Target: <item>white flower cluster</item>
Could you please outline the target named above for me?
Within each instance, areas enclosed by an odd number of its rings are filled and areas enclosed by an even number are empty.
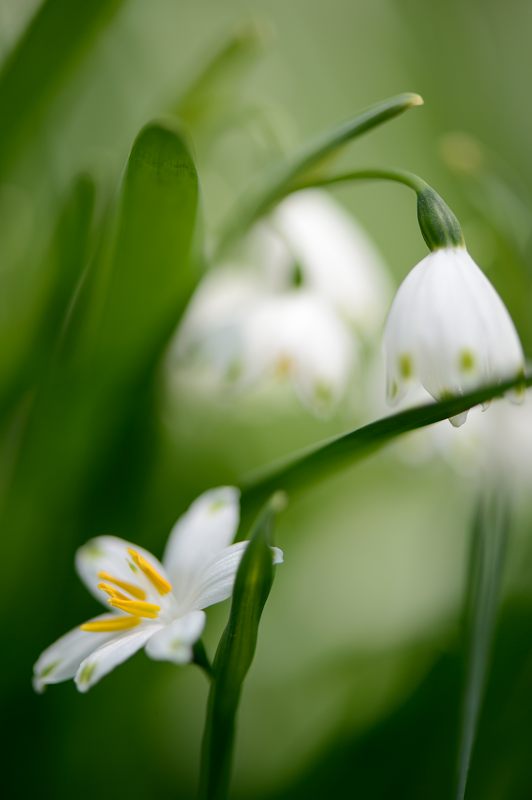
[[[320,416],[330,413],[345,394],[349,380],[357,363],[359,337],[374,335],[382,324],[390,294],[389,281],[384,265],[368,237],[343,209],[323,192],[309,190],[289,197],[281,203],[266,223],[257,226],[252,236],[250,263],[240,266],[225,265],[208,274],[195,294],[173,347],[172,363],[185,363],[194,355],[208,365],[217,378],[242,388],[265,379],[288,380],[304,405]]]

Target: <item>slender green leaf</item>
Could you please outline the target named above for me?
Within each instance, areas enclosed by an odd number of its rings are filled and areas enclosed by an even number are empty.
[[[480,500],[474,521],[471,544],[465,613],[467,650],[467,659],[458,764],[458,774],[456,796],[457,800],[464,800],[470,765],[486,681],[500,592],[500,587],[509,528],[509,510],[506,497],[499,488],[484,493]]]
[[[25,280],[17,273],[17,286],[6,280],[4,289],[9,298],[0,317],[0,411],[7,409],[22,391],[36,384],[48,365],[64,324],[69,305],[88,258],[95,192],[91,179],[81,175],[74,183],[63,204],[50,241],[42,261],[31,281]]]
[[[0,105],[2,120],[2,134],[0,140],[0,173],[4,171],[8,161],[19,153],[35,130],[48,105],[68,78],[71,71],[125,0],[91,0],[87,2],[73,2],[69,0],[45,0],[40,7],[23,35],[6,61],[0,74]]]
[[[269,171],[268,175],[260,184],[257,190],[244,200],[224,230],[219,247],[220,255],[259,218],[265,214],[279,201],[292,190],[293,185],[312,173],[350,141],[423,102],[418,94],[404,93],[381,102],[367,109],[348,121],[321,136],[275,170]]]
[[[276,490],[293,491],[300,487],[307,489],[312,483],[333,475],[336,471],[350,466],[398,436],[454,416],[488,400],[495,398],[510,390],[524,391],[525,386],[532,386],[532,375],[524,376],[488,387],[484,387],[451,399],[406,410],[379,420],[321,443],[249,477],[241,482],[246,507],[253,508]]]
[[[175,114],[189,126],[197,126],[215,114],[227,113],[235,103],[235,81],[248,71],[249,65],[260,51],[264,36],[263,28],[258,24],[249,23],[234,30],[201,68],[183,92],[176,105]]]
[[[222,800],[227,797],[235,732],[237,711],[244,680],[253,660],[261,615],[273,582],[274,571],[271,548],[274,516],[284,503],[282,496],[276,494],[263,508],[256,521],[248,545],[237,572],[229,621],[220,641],[213,666],[214,672],[209,699],[203,745],[200,796],[206,800]]]

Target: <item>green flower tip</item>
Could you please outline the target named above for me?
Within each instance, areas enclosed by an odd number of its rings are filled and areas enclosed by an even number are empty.
[[[286,492],[282,491],[276,491],[272,496],[270,500],[270,506],[272,510],[276,513],[283,511],[288,505],[288,496]]]

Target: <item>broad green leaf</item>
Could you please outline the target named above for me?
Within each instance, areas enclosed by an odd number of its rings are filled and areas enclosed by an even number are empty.
[[[510,519],[507,499],[499,487],[489,492],[485,492],[480,499],[473,526],[469,565],[465,613],[466,637],[466,669],[460,738],[456,800],[464,800],[469,770],[478,724],[484,692],[499,600],[500,587]]]
[[[34,132],[51,101],[68,78],[70,73],[112,16],[123,4],[124,0],[91,0],[87,2],[73,2],[69,0],[45,0],[40,7],[23,35],[5,62],[0,73],[0,105],[2,121],[2,134],[0,138],[0,173],[4,172],[8,161],[18,155]]]
[[[94,187],[90,178],[81,175],[74,183],[63,204],[52,236],[41,263],[30,281],[23,279],[18,272],[15,281],[5,278],[4,291],[10,300],[4,304],[0,322],[0,412],[8,408],[20,392],[36,384],[50,362],[53,351],[57,345],[76,286],[87,263],[94,206]]]
[[[274,573],[271,544],[275,512],[282,508],[284,502],[282,496],[276,494],[264,507],[255,522],[249,542],[239,567],[236,577],[229,621],[220,641],[213,665],[213,676],[209,698],[203,744],[200,796],[206,800],[222,800],[227,797],[236,724],[236,717],[243,683],[252,662],[255,651],[261,615],[272,585]]]
[[[241,482],[246,507],[254,507],[273,492],[279,490],[291,492],[300,488],[307,489],[315,482],[333,475],[336,471],[350,466],[402,434],[424,427],[457,415],[475,406],[499,396],[510,390],[523,391],[526,386],[532,385],[532,375],[519,377],[496,385],[481,388],[464,395],[440,402],[428,404],[397,413],[321,443],[249,477]]]
[[[105,481],[123,455],[120,444],[134,415],[147,414],[153,370],[189,296],[197,276],[191,255],[198,208],[198,182],[194,164],[182,137],[169,125],[155,122],[142,130],[135,142],[125,175],[112,249],[93,272],[92,281],[86,281],[82,301],[71,316],[75,337],[67,332],[68,359],[59,358],[33,406],[31,417],[25,429],[16,466],[5,495],[5,506],[0,511],[3,526],[14,532],[6,546],[13,547],[12,559],[25,559],[30,545],[34,556],[31,569],[39,563],[38,551],[56,532],[58,518],[80,506],[97,481]],[[137,455],[129,459],[132,465],[144,463],[141,447],[129,437],[128,452]],[[81,324],[77,314],[94,313]],[[121,486],[129,485],[123,474]],[[17,568],[11,574],[16,581]],[[9,591],[10,578],[4,585]]]
[[[219,246],[219,255],[231,246],[237,238],[246,232],[256,220],[270,211],[272,207],[291,191],[295,183],[306,178],[340,150],[347,143],[409,109],[423,103],[419,95],[410,93],[405,93],[380,102],[318,138],[272,172],[260,183],[256,191],[251,193],[238,208],[233,218],[224,229]]]
[[[178,321],[199,277],[198,263],[194,251],[199,199],[198,179],[194,162],[184,138],[171,122],[153,122],[142,130],[134,143],[124,179],[115,239],[110,257],[103,264],[93,298],[93,313],[88,332],[88,344],[103,379],[115,383],[134,380],[153,364]]]

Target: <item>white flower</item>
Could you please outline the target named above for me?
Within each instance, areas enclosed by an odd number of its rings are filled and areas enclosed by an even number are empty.
[[[498,400],[492,403],[485,413],[481,413],[479,409],[473,409],[467,425],[456,432],[443,425],[430,426],[430,438],[433,446],[432,454],[443,455],[459,474],[478,480],[489,479],[507,483],[510,489],[517,494],[524,492],[529,495],[532,466],[532,392],[527,391],[523,403],[519,406]]]
[[[300,289],[265,300],[257,305],[254,313],[249,316],[244,327],[241,381],[253,381],[263,376],[270,376],[290,381],[303,404],[319,415],[327,414],[333,409],[345,392],[349,376],[356,361],[357,351],[355,341],[344,323],[315,293]]]
[[[332,307],[355,327],[359,333],[367,336],[380,329],[391,293],[390,281],[384,264],[372,241],[356,220],[325,192],[316,190],[307,190],[289,196],[276,208],[269,221],[272,230],[278,235],[277,263],[284,261],[285,271],[295,263],[301,268],[304,285],[329,301]],[[266,249],[264,256],[272,262],[271,250]]]
[[[387,396],[390,403],[397,403],[402,399],[413,381],[419,381],[436,401],[461,394],[480,386],[516,377],[524,371],[524,358],[519,338],[508,312],[496,291],[463,247],[436,249],[414,267],[400,286],[392,305],[385,328],[384,343],[387,361]],[[450,420],[457,426],[462,424],[468,416],[466,412]]]
[[[249,264],[240,268],[234,265],[221,267],[210,272],[202,282],[190,304],[173,346],[169,368],[194,361],[208,367],[218,379],[240,388],[253,385],[263,380],[286,380],[291,384],[302,403],[319,416],[328,415],[343,397],[357,362],[359,333],[371,334],[382,323],[389,294],[389,285],[384,267],[368,238],[347,213],[324,193],[312,190],[299,193],[284,200],[267,221],[257,226],[250,237],[248,254]]]
[[[204,609],[231,596],[237,569],[248,542],[231,544],[239,524],[239,492],[233,487],[222,487],[203,493],[176,523],[170,535],[162,563],[146,550],[116,537],[104,536],[93,539],[80,549],[76,556],[76,567],[81,578],[96,598],[111,607],[110,612],[97,617],[72,630],[44,651],[34,666],[34,687],[40,692],[47,685],[73,678],[79,690],[85,692],[105,675],[144,646],[150,658],[183,664],[192,661],[194,643],[201,637],[205,622]],[[274,564],[282,562],[282,551],[273,547]]]

